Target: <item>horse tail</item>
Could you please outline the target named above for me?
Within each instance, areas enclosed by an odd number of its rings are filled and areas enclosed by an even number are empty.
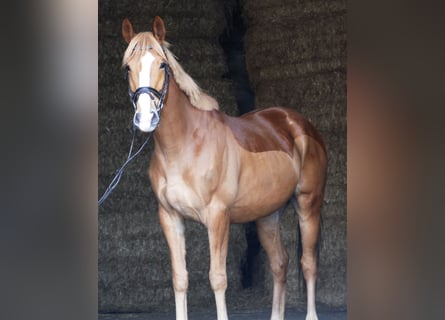
[[[306,289],[306,284],[304,280],[303,282],[303,275],[301,263],[302,255],[302,243],[301,230],[299,222],[297,224],[298,243],[297,246],[297,255],[298,275],[298,288],[300,293],[303,293]]]
[[[302,245],[302,241],[300,224],[298,218],[298,204],[295,198],[291,198],[291,202],[294,208],[295,212],[297,216],[297,258],[298,280],[297,282],[298,286],[298,290],[301,294],[305,292],[302,290],[306,290],[305,280],[304,282],[303,277],[303,276],[301,264],[302,252],[303,254]]]

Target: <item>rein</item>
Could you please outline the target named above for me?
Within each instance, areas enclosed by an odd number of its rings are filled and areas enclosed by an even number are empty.
[[[134,92],[132,92],[129,85],[129,91],[130,99],[133,105],[135,110],[137,109],[136,104],[138,100],[140,95],[144,93],[149,95],[150,99],[152,100],[156,107],[156,116],[160,119],[160,112],[164,106],[164,102],[168,89],[169,82],[170,78],[170,69],[168,63],[163,62],[160,67],[165,69],[165,77],[163,86],[160,92],[152,87],[140,87]],[[154,130],[150,132],[147,138],[136,152],[132,154],[136,133],[136,127],[137,126],[133,125],[133,132],[132,139],[129,152],[126,160],[119,170],[117,172],[102,196],[98,201],[98,207],[103,203],[116,187],[120,181],[125,169],[130,162],[139,154],[148,143],[153,133],[159,125],[160,121],[159,120]],[[158,99],[157,105],[153,95]],[[127,72],[128,75],[128,69]]]

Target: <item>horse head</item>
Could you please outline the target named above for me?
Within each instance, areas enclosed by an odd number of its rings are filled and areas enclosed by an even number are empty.
[[[122,25],[122,34],[124,39],[128,44],[123,60],[123,65],[126,69],[129,88],[129,95],[135,111],[133,122],[138,129],[144,132],[151,132],[155,130],[159,124],[160,118],[160,112],[163,107],[168,88],[170,70],[165,52],[163,48],[166,33],[163,21],[160,17],[155,17],[153,24],[153,32],[143,32],[135,34],[132,24],[128,19],[124,19]]]

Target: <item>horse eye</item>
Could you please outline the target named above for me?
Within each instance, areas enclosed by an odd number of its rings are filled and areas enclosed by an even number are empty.
[[[160,64],[160,69],[161,69],[165,68],[166,64],[167,63],[163,62]]]

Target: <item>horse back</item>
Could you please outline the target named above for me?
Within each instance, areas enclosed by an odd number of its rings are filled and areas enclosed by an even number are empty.
[[[224,121],[231,130],[235,138],[240,146],[247,151],[251,152],[284,151],[292,157],[294,152],[295,143],[295,139],[305,136],[311,138],[326,154],[326,148],[321,136],[312,124],[298,112],[292,109],[280,107],[272,107],[266,109],[256,110],[238,117],[233,117],[225,116]]]

